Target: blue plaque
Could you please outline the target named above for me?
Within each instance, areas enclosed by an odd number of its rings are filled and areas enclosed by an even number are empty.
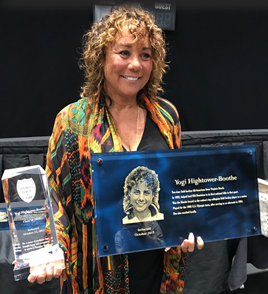
[[[93,188],[95,202],[96,224],[98,240],[97,244],[99,256],[103,256],[169,247],[180,245],[183,239],[188,237],[189,232],[193,232],[197,236],[201,236],[205,242],[244,237],[261,235],[255,146],[230,146],[226,147],[202,148],[138,152],[127,152],[92,154]]]

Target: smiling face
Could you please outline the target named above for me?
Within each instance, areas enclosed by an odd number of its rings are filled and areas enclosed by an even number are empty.
[[[134,38],[125,25],[120,34],[116,37],[115,42],[106,49],[106,54],[104,66],[104,87],[107,94],[113,99],[119,98],[122,99],[136,98],[137,94],[147,83],[149,81],[152,70],[152,49],[147,35],[143,40],[134,41]]]
[[[149,207],[152,203],[153,197],[152,189],[148,187],[146,181],[142,180],[139,180],[132,188],[130,194],[130,203],[132,204],[134,211],[139,212],[137,213],[144,212],[145,212],[147,209],[149,213]]]

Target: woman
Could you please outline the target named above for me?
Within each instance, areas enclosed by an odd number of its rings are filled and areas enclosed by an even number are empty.
[[[129,175],[125,178],[124,193],[123,208],[127,216],[123,218],[123,224],[135,223],[140,222],[159,220],[164,220],[164,214],[159,211],[159,196],[160,186],[157,174],[152,170],[148,168],[143,166],[139,166],[131,171]]]
[[[150,14],[137,7],[122,6],[114,8],[112,12],[93,25],[91,30],[84,35],[83,68],[85,72],[85,81],[80,100],[66,107],[58,114],[50,140],[47,158],[47,172],[53,200],[58,239],[65,254],[66,269],[62,271],[60,266],[48,264],[43,270],[42,274],[31,274],[27,280],[42,283],[58,276],[62,272],[61,281],[62,293],[178,293],[182,291],[184,283],[184,271],[186,252],[194,250],[194,238],[193,234],[178,247],[167,250],[156,250],[126,255],[119,255],[102,258],[97,257],[94,206],[94,196],[92,192],[92,181],[90,165],[90,153],[97,152],[130,151],[156,149],[171,149],[180,147],[180,125],[176,108],[169,102],[156,96],[162,89],[160,84],[166,68],[165,57],[165,45],[161,29],[156,26]],[[203,245],[202,239],[197,238],[197,247],[201,249]]]

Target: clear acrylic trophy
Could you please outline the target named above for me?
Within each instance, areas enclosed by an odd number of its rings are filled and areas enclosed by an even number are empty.
[[[12,242],[15,258],[14,263],[14,277],[16,281],[27,278],[31,270],[41,265],[45,265],[49,262],[55,262],[63,259],[62,251],[59,247],[57,239],[55,226],[46,173],[41,166],[30,166],[5,170],[2,177],[3,188],[6,203]]]

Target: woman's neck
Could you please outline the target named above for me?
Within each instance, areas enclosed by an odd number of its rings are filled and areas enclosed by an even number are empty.
[[[149,218],[150,216],[151,218],[151,211],[149,209],[145,209],[147,210],[141,212],[137,211],[134,211],[134,215],[140,220],[138,221],[143,221]]]
[[[108,98],[106,101],[108,109],[112,116],[120,138],[122,144],[126,150],[131,151],[136,151],[138,147],[142,137],[144,131],[146,118],[146,109],[139,107],[135,98],[131,100],[129,98],[127,101],[117,100],[112,99],[110,102]]]
[[[138,104],[137,103],[137,98],[135,97],[123,98],[119,96],[115,97],[117,98],[110,98],[112,97],[106,98],[106,104],[110,111],[111,111],[111,109],[116,111],[119,112],[123,110],[125,110],[133,108],[133,109],[137,108]]]

